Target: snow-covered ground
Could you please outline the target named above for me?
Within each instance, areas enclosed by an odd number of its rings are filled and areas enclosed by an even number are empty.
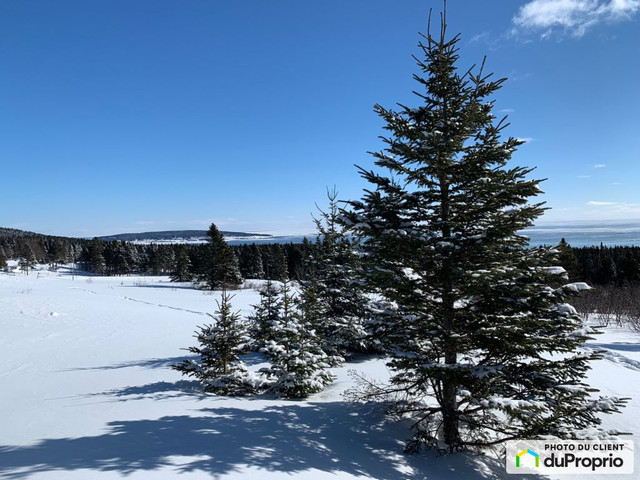
[[[407,424],[387,421],[379,408],[345,402],[341,394],[351,384],[348,369],[360,370],[370,377],[383,379],[389,375],[381,359],[362,359],[334,371],[339,379],[325,391],[300,402],[261,397],[241,399],[203,395],[197,385],[168,367],[185,357],[182,348],[192,345],[194,328],[208,320],[204,312],[214,312],[216,295],[171,282],[161,277],[86,277],[42,270],[25,275],[0,273],[0,479],[101,479],[105,478],[158,479],[335,479],[502,479],[533,478],[506,474],[503,462],[477,455],[439,455],[433,451],[407,457],[401,450],[409,434]],[[640,335],[613,328],[591,345],[607,349],[606,359],[597,363],[590,375],[593,384],[605,393],[633,398],[623,414],[606,417],[606,426],[640,434]],[[259,297],[253,289],[236,291],[232,306],[246,315]],[[640,471],[640,461],[636,450],[636,471]]]

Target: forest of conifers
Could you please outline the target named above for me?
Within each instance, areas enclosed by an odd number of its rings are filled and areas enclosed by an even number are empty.
[[[90,273],[114,275],[139,274],[159,275],[173,273],[180,250],[186,250],[190,263],[190,268],[194,273],[198,272],[203,245],[157,244],[136,244],[119,241],[105,241],[51,236],[11,229],[0,228],[0,264],[3,259],[14,259],[33,254],[33,262],[54,264],[73,263]],[[604,246],[574,247],[562,242],[559,247],[561,265],[568,271],[571,281],[584,281],[593,286],[634,284],[640,281],[640,246]],[[238,258],[241,275],[245,278],[271,279],[276,280],[286,277],[296,280],[305,278],[304,260],[313,252],[314,242],[308,240],[301,243],[269,244],[249,244],[231,247]],[[96,268],[98,264],[94,261],[97,250],[101,250],[105,266]]]

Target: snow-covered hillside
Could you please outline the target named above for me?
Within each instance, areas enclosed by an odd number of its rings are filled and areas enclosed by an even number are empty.
[[[507,475],[502,461],[471,455],[439,455],[433,451],[406,457],[401,450],[409,435],[407,423],[387,421],[379,407],[346,403],[341,394],[351,384],[348,369],[360,370],[370,377],[383,379],[389,375],[382,359],[363,358],[334,371],[339,378],[327,390],[304,401],[284,401],[263,396],[244,399],[202,395],[196,383],[186,380],[168,367],[185,357],[182,348],[192,345],[194,328],[208,320],[204,312],[214,312],[216,295],[171,282],[162,277],[73,277],[67,272],[32,271],[29,275],[0,273],[0,478],[15,479],[191,478],[327,479],[515,479],[517,475]],[[594,365],[590,380],[605,393],[633,398],[622,415],[606,417],[606,426],[640,434],[640,336],[632,332],[611,329],[590,346],[607,349],[606,359]],[[259,296],[253,289],[235,291],[234,309],[248,314]],[[249,358],[250,368],[260,368],[258,356]],[[636,471],[640,466],[636,449]]]

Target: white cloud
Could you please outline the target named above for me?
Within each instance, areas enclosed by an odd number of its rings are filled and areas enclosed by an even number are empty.
[[[481,43],[485,45],[489,50],[493,51],[497,50],[500,46],[504,37],[504,35],[495,36],[489,32],[485,31],[473,36],[469,41],[469,43]]]
[[[482,32],[482,33],[475,35],[469,40],[470,43],[474,43],[487,40],[490,34],[487,32]]]
[[[603,201],[590,201],[586,203],[591,209],[584,212],[587,216],[611,219],[628,219],[640,217],[640,203],[619,202]]]
[[[640,10],[640,0],[532,0],[521,7],[513,20],[515,26],[511,33],[516,33],[520,30],[541,31],[541,38],[547,38],[556,31],[569,34],[577,38],[581,37],[592,27],[601,23],[610,23],[628,20]]]
[[[593,168],[605,168],[606,166],[606,164],[602,163],[597,163],[599,164],[595,164],[594,163]]]
[[[518,137],[517,140],[521,142],[528,143],[532,142],[535,139],[532,137]]]

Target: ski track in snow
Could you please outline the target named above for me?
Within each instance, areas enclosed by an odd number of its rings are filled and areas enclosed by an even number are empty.
[[[96,295],[98,293],[92,290],[78,287],[69,287],[69,289],[74,290],[82,291],[88,293],[90,293]]]
[[[138,299],[126,296],[121,296],[120,298],[131,301],[139,303],[162,308],[166,308],[174,310],[200,315],[208,315],[204,312],[186,309],[169,305],[159,304]],[[77,287],[70,287],[70,289],[77,290],[96,295],[99,295],[96,291],[88,289]]]
[[[122,296],[123,299],[139,303],[158,307],[171,309],[173,310],[185,312],[200,315],[207,315],[207,313],[203,312],[176,307],[168,305],[159,304],[132,298],[126,296]]]

